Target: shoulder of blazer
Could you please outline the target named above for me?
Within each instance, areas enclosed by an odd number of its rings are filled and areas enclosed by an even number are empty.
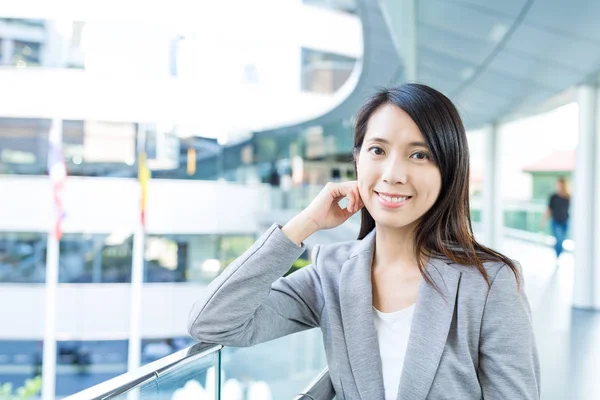
[[[482,287],[487,291],[488,287],[480,271],[474,266],[470,266],[453,263],[449,263],[447,267],[457,270],[462,273],[462,278],[474,283],[475,282],[482,284]],[[504,268],[511,270],[509,266],[502,262],[496,261],[490,261],[482,263],[487,274],[490,284],[494,282],[495,279]],[[515,265],[520,276],[522,279],[522,270],[519,262],[515,260],[512,260]]]
[[[327,261],[334,260],[343,263],[351,257],[353,252],[356,247],[362,241],[356,240],[352,240],[350,241],[339,242],[328,244],[324,244],[316,245],[313,250],[316,254],[317,259],[313,260],[317,263],[317,266],[320,261]]]

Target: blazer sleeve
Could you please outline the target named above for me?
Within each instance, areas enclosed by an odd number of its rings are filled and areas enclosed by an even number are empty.
[[[540,398],[540,368],[538,354],[533,331],[530,306],[523,289],[524,284],[520,265],[515,263],[518,269],[521,285],[518,291],[514,272],[507,266],[503,266],[493,280],[488,296],[483,315],[480,343],[479,368],[479,377],[484,399],[509,399],[532,400]]]
[[[227,346],[246,347],[300,331],[319,326],[323,302],[320,279],[314,264],[305,267],[285,277],[281,277],[291,268],[293,263],[305,250],[304,246],[297,246],[283,233],[278,225],[274,224],[241,256],[234,261],[215,279],[208,285],[202,298],[194,304],[189,316],[188,329],[191,336],[203,342],[223,344]],[[318,247],[313,250],[313,263],[318,256]]]

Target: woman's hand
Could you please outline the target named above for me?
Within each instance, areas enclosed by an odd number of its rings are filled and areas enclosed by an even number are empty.
[[[298,244],[305,240],[310,235],[321,229],[330,229],[339,226],[347,220],[364,206],[358,190],[357,181],[350,181],[339,183],[328,183],[313,200],[308,207],[295,217],[282,228],[283,232],[292,240]],[[348,197],[348,206],[343,210],[338,203],[345,197]]]
[[[350,181],[339,183],[328,183],[315,198],[307,208],[303,211],[319,229],[329,229],[337,227],[349,219],[355,213],[363,207],[363,204],[358,189],[357,181]],[[347,208],[342,209],[338,203],[345,197],[348,197],[348,203]]]

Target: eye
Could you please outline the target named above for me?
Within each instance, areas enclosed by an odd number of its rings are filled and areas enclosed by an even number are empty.
[[[410,157],[418,160],[431,160],[431,157],[427,152],[421,151],[414,153]]]
[[[377,146],[372,146],[367,150],[370,154],[375,155],[383,155],[384,153],[383,149]]]

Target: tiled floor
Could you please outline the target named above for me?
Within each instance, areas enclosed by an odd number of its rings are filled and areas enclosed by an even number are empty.
[[[570,252],[561,255],[559,266],[556,266],[555,256],[552,248],[505,238],[499,249],[510,258],[520,261],[523,266],[526,290],[532,309],[536,337],[542,368],[542,400],[600,400],[600,312],[573,309],[571,305],[573,286],[573,256]]]

